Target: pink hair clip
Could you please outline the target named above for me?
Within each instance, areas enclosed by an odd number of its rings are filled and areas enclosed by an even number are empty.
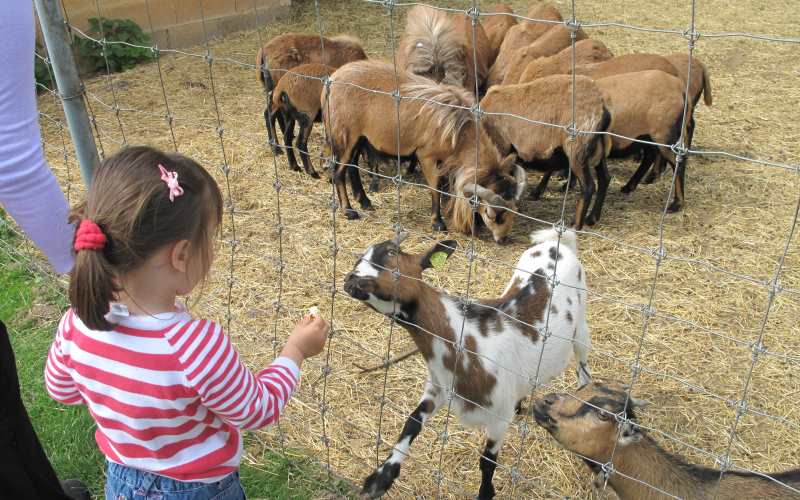
[[[180,196],[184,194],[183,188],[179,185],[178,180],[178,176],[177,172],[173,171],[171,172],[166,170],[160,163],[158,166],[160,170],[161,174],[161,180],[164,181],[169,189],[169,198],[171,202],[174,202],[174,198]]]

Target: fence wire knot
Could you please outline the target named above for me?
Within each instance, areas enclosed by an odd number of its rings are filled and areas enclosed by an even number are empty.
[[[732,464],[731,460],[729,456],[725,455],[725,456],[716,457],[715,462],[718,466],[721,472],[723,473],[730,469]]]
[[[480,106],[480,103],[477,103],[472,106],[471,105],[470,111],[476,120],[476,121],[480,121],[482,118],[484,114],[484,112]]]
[[[471,19],[472,25],[475,26],[478,24],[480,13],[480,11],[477,6],[473,6],[466,11],[466,15],[470,17]]]

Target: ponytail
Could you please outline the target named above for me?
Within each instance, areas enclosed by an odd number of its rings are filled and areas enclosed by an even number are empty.
[[[77,315],[86,326],[94,330],[110,330],[115,327],[105,317],[118,289],[115,284],[114,269],[101,251],[79,250],[76,255],[75,265],[72,271],[69,288],[69,299],[73,309]]]
[[[70,218],[70,222],[78,224],[72,249],[76,252],[75,265],[71,274],[69,289],[69,298],[74,311],[85,325],[94,330],[110,330],[115,326],[104,318],[109,311],[110,303],[118,290],[115,284],[114,271],[105,254],[108,238],[101,228],[96,223],[89,219],[83,218],[85,211],[85,205],[81,205],[73,213]]]

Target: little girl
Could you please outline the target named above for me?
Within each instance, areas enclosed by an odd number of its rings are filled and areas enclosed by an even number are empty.
[[[46,364],[45,379],[49,395],[64,404],[85,404],[97,424],[96,442],[108,461],[106,499],[148,499],[155,500],[234,499],[245,498],[237,473],[243,444],[239,428],[256,429],[275,423],[298,383],[301,361],[323,350],[329,327],[322,318],[307,315],[297,324],[278,358],[255,376],[244,366],[226,333],[213,321],[193,318],[175,298],[190,293],[208,272],[213,258],[213,240],[222,218],[222,198],[215,180],[195,161],[177,154],[166,154],[147,147],[130,147],[105,160],[96,171],[85,202],[74,211],[72,219],[78,226],[74,242],[76,260],[69,287],[70,308],[62,318]]]

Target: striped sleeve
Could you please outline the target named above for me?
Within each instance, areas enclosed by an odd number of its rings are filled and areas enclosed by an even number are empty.
[[[300,372],[298,367],[291,359],[279,357],[265,369],[254,375],[242,362],[238,353],[219,324],[205,320],[190,320],[173,328],[166,336],[173,349],[189,386],[196,390],[204,405],[226,421],[239,428],[256,429],[275,423],[298,384]]]
[[[64,330],[68,324],[67,317],[72,312],[68,312],[61,318],[55,339],[51,346],[45,366],[45,383],[47,391],[51,398],[61,403],[69,405],[76,405],[84,403],[83,398],[79,392],[78,387],[69,370],[65,363],[65,359],[62,352],[62,342],[64,334]]]

